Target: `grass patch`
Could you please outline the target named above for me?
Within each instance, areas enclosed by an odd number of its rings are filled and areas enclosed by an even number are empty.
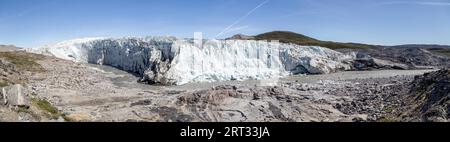
[[[54,119],[58,119],[58,118],[63,115],[58,111],[58,109],[57,108],[53,106],[47,101],[43,99],[38,99],[35,98],[31,99],[32,103],[36,105],[40,110],[42,110],[48,114],[50,118]]]
[[[18,52],[0,52],[0,58],[2,58],[11,63],[15,65],[18,69],[27,71],[36,72],[40,72],[44,71],[44,68],[39,64],[36,61],[41,59],[45,56],[30,53],[22,52],[24,51],[20,51]]]
[[[14,80],[10,78],[5,78],[7,79],[0,79],[0,89],[4,87],[6,87],[14,84],[18,84],[25,85],[27,84],[27,80],[22,80],[24,79],[20,80]],[[10,79],[12,80],[7,80]]]
[[[277,40],[283,43],[290,43],[299,45],[312,46],[319,46],[328,48],[333,49],[341,49],[345,48],[352,49],[366,49],[375,47],[371,45],[370,45],[354,43],[343,43],[327,41],[323,41],[319,40],[303,35],[291,32],[283,31],[273,31],[275,32],[271,32],[258,35],[255,38],[258,40]]]
[[[394,112],[395,108],[393,107],[388,107],[383,110],[385,113],[390,113]]]
[[[0,80],[0,88],[8,86],[10,84],[8,82],[4,80]]]
[[[383,117],[379,119],[378,118],[377,122],[398,122],[398,121],[392,118],[387,117]]]
[[[18,109],[19,114],[20,112],[25,113],[30,113],[29,107],[20,106]]]

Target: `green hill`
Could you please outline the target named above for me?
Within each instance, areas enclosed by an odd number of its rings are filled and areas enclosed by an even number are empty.
[[[289,43],[301,45],[317,46],[326,47],[332,49],[340,49],[344,48],[353,49],[363,49],[372,48],[375,46],[370,45],[354,43],[343,43],[327,41],[323,41],[319,40],[300,34],[292,32],[284,31],[274,31],[255,36],[255,39],[260,40],[278,40],[283,43]]]

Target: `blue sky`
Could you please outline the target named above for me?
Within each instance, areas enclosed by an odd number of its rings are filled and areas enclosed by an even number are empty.
[[[171,35],[181,37],[192,37],[194,32],[203,32],[206,38],[225,38],[238,33],[242,33],[251,35],[276,30],[286,30],[301,33],[318,39],[345,42],[355,42],[387,45],[421,43],[430,44],[450,44],[450,0],[319,0],[0,0],[0,44],[13,44],[24,47],[31,47],[49,43],[53,43],[69,39],[88,37],[112,37],[162,35]]]

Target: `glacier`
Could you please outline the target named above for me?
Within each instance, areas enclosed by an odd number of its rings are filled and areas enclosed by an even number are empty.
[[[189,83],[202,82],[230,81],[231,80],[260,80],[283,77],[295,74],[325,74],[343,70],[348,70],[352,68],[349,62],[353,57],[330,49],[316,46],[304,46],[275,42],[248,40],[217,40],[213,39],[209,40],[190,39],[171,37],[155,37],[100,38],[90,38],[71,40],[51,45],[46,45],[41,47],[26,49],[30,52],[48,55],[67,60],[83,63],[87,63],[111,66],[141,76],[140,81],[152,84],[175,85],[181,85]]]

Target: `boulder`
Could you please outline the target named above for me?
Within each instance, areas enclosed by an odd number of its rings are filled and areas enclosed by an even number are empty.
[[[414,80],[411,84],[410,94],[403,100],[406,104],[407,107],[412,108],[412,111],[405,114],[403,118],[409,121],[439,122],[450,122],[449,112],[450,112],[450,69],[441,69],[441,70],[424,74],[425,75],[416,76]]]
[[[11,106],[29,106],[29,101],[24,92],[26,92],[25,91],[22,85],[18,84],[15,85],[6,87],[5,87],[1,89],[3,98],[3,102]]]
[[[1,96],[0,94],[1,99],[0,97],[0,103],[1,101],[2,105],[6,105],[7,104],[7,100],[5,91],[2,87],[1,91],[3,92],[0,92]]]

